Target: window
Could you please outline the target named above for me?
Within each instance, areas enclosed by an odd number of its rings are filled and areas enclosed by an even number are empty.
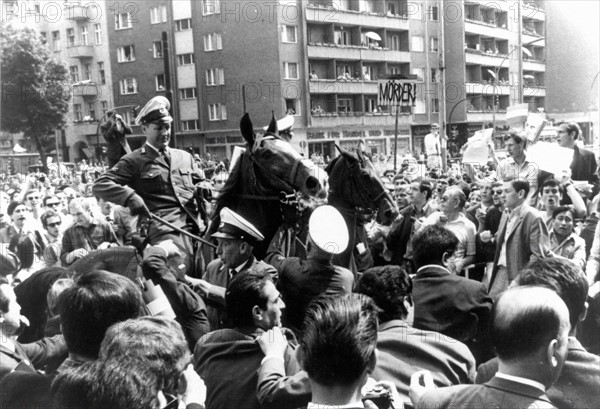
[[[137,86],[137,82],[135,78],[127,78],[120,81],[119,82],[120,90],[120,94],[123,95],[134,94],[138,92]]]
[[[163,6],[154,7],[150,8],[151,24],[154,24],[163,23],[167,21],[167,8],[164,4]]]
[[[134,123],[135,119],[131,111],[129,110],[127,110],[122,113],[122,117],[123,119],[126,124],[131,125]]]
[[[411,74],[417,75],[417,76],[420,81],[424,81],[425,79],[425,68],[412,68],[411,72],[413,73]]]
[[[162,41],[157,41],[153,42],[153,57],[156,58],[163,58]]]
[[[214,68],[216,69],[211,69],[206,71],[206,84],[209,86],[222,85],[225,83],[224,78],[224,69],[220,68]]]
[[[296,63],[284,63],[285,79],[298,79],[298,64]]]
[[[339,31],[339,30],[334,32],[334,40],[336,44],[341,45],[350,45],[350,39],[351,37],[349,32],[347,31]]]
[[[432,82],[438,82],[438,76],[437,78],[438,73],[437,69],[431,69],[430,75],[431,73],[430,80]]]
[[[286,116],[287,115],[300,115],[300,106],[297,99],[285,99]]]
[[[184,89],[179,89],[179,97],[181,100],[194,99],[196,98],[196,88],[182,88]]]
[[[424,50],[424,41],[423,37],[419,36],[412,36],[412,51],[415,52],[423,52]]]
[[[45,32],[40,32],[40,37],[42,44],[46,44],[47,42],[47,33]]]
[[[400,51],[400,37],[397,35],[390,35],[389,40],[390,40],[389,43],[390,49],[396,51]]]
[[[133,22],[131,17],[131,13],[127,12],[123,13],[121,13],[115,14],[115,30],[119,30],[131,28],[133,27]]]
[[[427,14],[429,19],[429,21],[438,21],[438,7],[436,6],[428,6],[427,10]]]
[[[365,98],[365,104],[366,112],[373,113],[373,112],[377,112],[377,100],[376,98],[372,98],[368,97],[370,98]]]
[[[290,26],[287,25],[283,26],[283,36],[282,40],[283,42],[292,43],[297,43],[297,27],[295,26]]]
[[[178,65],[182,66],[185,65],[189,65],[194,64],[194,54],[192,53],[188,53],[186,54],[181,54],[177,55],[177,57]]]
[[[439,112],[439,100],[436,98],[432,98],[431,100],[432,108],[432,112],[435,113]]]
[[[220,6],[221,1],[219,0],[203,0],[203,15],[207,15],[216,14],[220,13]]]
[[[390,66],[389,69],[389,74],[396,75],[402,74],[401,73],[401,67],[395,66]]]
[[[69,69],[71,80],[71,82],[75,83],[79,82],[79,67],[77,66],[70,66]]]
[[[108,111],[108,102],[106,101],[101,101],[102,116],[104,117],[107,113]]]
[[[210,33],[212,34],[205,35],[204,38],[204,51],[222,50],[222,38],[220,33]]]
[[[83,120],[82,104],[73,104],[74,117],[74,121],[77,122],[79,122]]]
[[[53,31],[52,34],[52,47],[53,51],[59,51],[60,49],[60,31]]]
[[[103,62],[98,62],[98,80],[101,85],[107,84],[106,83],[106,75]]]
[[[94,30],[95,44],[97,45],[101,45],[102,43],[102,37],[101,28],[101,24],[94,24]]]
[[[88,27],[86,26],[80,26],[79,29],[80,33],[81,45],[88,45],[89,43],[89,38]]]
[[[377,78],[377,70],[375,66],[363,66],[363,75],[362,79],[366,81],[375,81]]]
[[[88,105],[88,115],[91,121],[96,119],[95,107],[95,103],[93,102],[89,102]]]
[[[188,30],[192,28],[191,19],[181,19],[183,20],[179,20],[175,21],[175,30],[178,31]]]
[[[181,121],[181,131],[186,131],[197,130],[198,128],[198,120],[183,120],[185,121]]]
[[[83,65],[83,80],[86,81],[91,81],[91,64],[88,63]]]
[[[166,86],[165,83],[165,78],[164,74],[159,74],[155,76],[155,87],[156,91],[164,91]]]
[[[68,47],[72,47],[75,46],[75,33],[73,28],[69,28],[66,30],[67,38],[67,45]]]
[[[353,110],[353,99],[339,98],[338,101],[338,113],[343,113],[352,112]]]
[[[227,120],[226,106],[223,104],[218,103],[216,104],[208,104],[209,119],[210,121]]]
[[[133,45],[129,45],[127,46],[123,46],[118,48],[117,51],[117,61],[120,62],[128,62],[135,61],[135,52],[134,47]]]
[[[430,37],[430,42],[429,51],[432,52],[437,52],[439,51],[438,46],[438,38],[436,37]]]

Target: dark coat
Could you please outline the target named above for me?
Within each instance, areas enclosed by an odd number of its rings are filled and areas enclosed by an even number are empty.
[[[574,148],[573,160],[570,167],[572,174],[571,179],[579,181],[585,180],[592,184],[598,184],[597,165],[596,158],[593,152],[580,148],[576,145]]]

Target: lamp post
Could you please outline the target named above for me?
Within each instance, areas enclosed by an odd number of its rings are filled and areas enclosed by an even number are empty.
[[[494,70],[494,72],[487,70],[494,76],[493,99],[493,107],[492,128],[495,134],[496,126],[496,112],[497,108],[496,101],[496,88],[498,85],[498,81],[499,71],[504,63],[516,50],[521,49],[521,51],[531,56],[531,54],[529,50],[524,47],[527,45],[529,45],[545,40],[545,37],[541,37],[541,38],[534,40],[520,46],[514,46],[512,50],[503,58],[499,65]],[[519,72],[519,85],[522,81],[522,74],[523,73]]]

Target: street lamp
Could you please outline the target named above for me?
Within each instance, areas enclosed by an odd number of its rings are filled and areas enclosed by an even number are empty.
[[[494,77],[493,98],[493,107],[492,128],[495,134],[496,126],[496,113],[497,109],[496,100],[496,89],[498,82],[499,71],[502,67],[504,63],[514,52],[520,48],[522,52],[526,54],[530,57],[532,57],[531,52],[524,46],[530,45],[544,40],[546,38],[542,37],[524,44],[520,47],[515,45],[512,50],[505,56],[497,67],[492,71],[488,69],[488,72]],[[521,74],[519,71],[519,82],[522,82]]]

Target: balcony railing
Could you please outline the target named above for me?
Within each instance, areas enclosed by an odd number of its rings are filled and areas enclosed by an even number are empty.
[[[72,44],[67,47],[67,56],[71,58],[94,58],[94,49],[92,45],[82,44]]]
[[[87,8],[80,5],[69,5],[66,9],[68,19],[76,21],[85,21],[89,20]],[[97,11],[97,10],[91,12],[93,16]]]
[[[73,121],[75,133],[78,135],[96,135],[98,128],[98,121],[92,120],[86,121],[81,120],[81,121]]]
[[[74,96],[78,96],[86,98],[96,98],[99,93],[99,85],[90,81],[83,81],[81,82],[73,83],[72,86]]]
[[[392,62],[410,62],[410,52],[407,50],[395,50],[385,47],[371,47],[360,45],[340,45],[332,43],[312,42],[308,43],[308,58],[332,59],[385,61]]]

